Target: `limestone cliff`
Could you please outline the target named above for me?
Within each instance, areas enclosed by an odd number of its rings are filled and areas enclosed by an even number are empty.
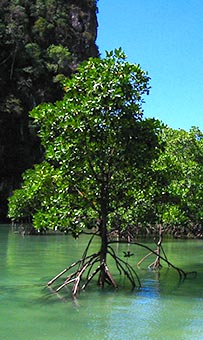
[[[35,130],[28,116],[28,112],[36,105],[43,102],[54,101],[61,98],[62,92],[59,82],[64,75],[69,76],[80,62],[92,56],[98,56],[98,49],[95,43],[97,32],[97,9],[96,0],[0,0],[0,120],[0,223],[6,219],[7,207],[7,199],[14,189],[18,187],[21,181],[21,175],[24,170],[32,166],[35,162],[39,162],[42,156],[42,152]]]

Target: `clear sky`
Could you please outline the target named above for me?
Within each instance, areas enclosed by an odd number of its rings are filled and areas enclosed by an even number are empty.
[[[106,51],[121,47],[127,55],[130,62],[140,64],[143,70],[148,71],[151,80],[151,90],[150,95],[145,98],[146,103],[143,106],[146,117],[155,117],[174,129],[182,128],[188,130],[193,126],[198,126],[203,132],[203,0],[98,0],[98,6],[99,10],[98,17],[98,24],[99,22],[97,44],[102,57]]]

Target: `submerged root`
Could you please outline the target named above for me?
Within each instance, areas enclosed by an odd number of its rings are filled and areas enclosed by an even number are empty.
[[[81,289],[84,290],[93,279],[98,276],[97,282],[102,289],[106,283],[116,289],[118,286],[111,273],[107,264],[106,259],[107,255],[113,258],[117,269],[120,275],[123,273],[131,284],[133,289],[136,287],[141,287],[141,283],[137,274],[131,265],[130,265],[127,260],[120,259],[111,245],[118,242],[116,241],[109,241],[106,249],[106,253],[102,255],[101,251],[88,255],[89,249],[94,236],[94,234],[90,240],[81,259],[73,263],[68,267],[63,270],[48,282],[49,287],[64,275],[66,274],[66,278],[55,288],[51,288],[51,291],[57,294],[62,289],[70,285],[72,288],[72,297],[74,298]],[[151,269],[157,269],[161,268],[160,259],[178,272],[180,281],[189,276],[194,277],[196,272],[187,273],[181,269],[175,266],[170,262],[169,262],[163,249],[161,243],[157,243],[157,249],[152,251],[148,246],[135,242],[131,242],[131,245],[135,245],[143,247],[149,251],[149,254],[144,257],[138,262],[138,267],[148,256],[155,255],[156,257],[155,261],[148,267]],[[128,243],[124,241],[119,241],[119,243]],[[126,253],[129,257],[130,254]]]
[[[118,286],[112,275],[106,262],[104,261],[100,261],[100,253],[96,253],[81,259],[65,269],[48,282],[48,286],[50,286],[62,276],[72,270],[65,279],[63,283],[53,290],[57,293],[63,288],[71,284],[72,284],[72,297],[76,296],[80,289],[84,290],[94,277],[98,274],[98,284],[102,289],[106,283],[116,289]],[[133,288],[137,286],[136,283],[135,276],[137,279],[139,287],[140,285],[140,281],[133,268],[125,261],[116,256],[114,252],[111,250],[107,252],[112,256],[115,261],[120,274],[125,274],[129,280]],[[83,277],[87,271],[86,278]],[[96,264],[98,266],[95,268]]]
[[[139,263],[140,265],[145,259],[145,258],[153,254],[155,255],[161,260],[168,264],[168,267],[172,267],[173,269],[177,271],[180,280],[184,280],[189,277],[194,277],[198,274],[197,273],[196,271],[188,272],[186,272],[182,269],[177,267],[170,262],[168,260],[164,252],[163,256],[159,254],[157,254],[157,250],[153,250],[149,247],[143,244],[136,242],[132,242],[129,244],[133,245],[136,245],[144,248],[147,249],[150,253],[143,258]],[[126,241],[120,241],[120,243],[127,244],[128,244]],[[116,241],[111,241],[110,244],[116,243]]]
[[[102,289],[106,283],[116,289],[118,286],[111,273],[107,264],[106,260],[102,259],[101,253],[100,252],[87,255],[91,243],[91,239],[81,259],[72,264],[66,268],[49,281],[47,285],[50,286],[65,274],[67,275],[63,283],[58,286],[54,289],[51,290],[57,293],[62,289],[70,284],[72,287],[72,296],[75,297],[81,288],[83,291],[96,275],[98,275],[98,284]],[[117,256],[114,250],[111,246],[107,246],[107,253],[105,255],[105,259],[107,254],[114,259],[116,266],[120,274],[125,274],[134,289],[138,284],[139,288],[141,286],[140,281],[136,273],[132,267],[128,263]]]

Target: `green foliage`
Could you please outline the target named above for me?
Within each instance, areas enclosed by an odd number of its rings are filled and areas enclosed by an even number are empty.
[[[71,55],[68,49],[64,47],[61,45],[50,45],[47,51],[48,58],[47,67],[49,71],[53,72],[54,75],[55,73],[54,82],[61,81],[64,79],[66,71],[69,67],[69,65],[71,61]]]
[[[110,228],[117,217],[121,214],[128,220],[130,215],[122,213],[134,207],[135,191],[140,185],[146,173],[146,169],[158,154],[159,148],[158,132],[160,128],[159,122],[149,119],[144,121],[142,111],[143,95],[149,93],[149,77],[138,65],[127,63],[125,54],[120,49],[107,54],[103,60],[91,58],[78,67],[78,72],[63,82],[65,92],[64,99],[53,104],[44,104],[36,108],[31,112],[31,116],[39,127],[39,133],[42,144],[46,151],[46,163],[50,170],[48,174],[53,179],[54,189],[50,185],[50,191],[46,192],[40,178],[35,174],[36,168],[32,174],[37,180],[37,202],[32,203],[33,198],[32,193],[35,189],[31,187],[29,178],[23,183],[22,196],[29,186],[30,194],[28,201],[34,207],[33,222],[36,227],[45,226],[49,228],[57,227],[62,228],[66,227],[76,234],[84,227],[90,227],[96,220],[100,225],[103,218]],[[15,218],[21,215],[15,207],[15,194],[10,200],[10,217]]]
[[[1,67],[0,80],[0,118],[1,124],[0,151],[0,220],[2,216],[2,208],[5,209],[3,213],[5,219],[7,207],[7,198],[13,189],[19,187],[22,171],[30,167],[35,163],[41,161],[42,155],[40,144],[32,127],[27,113],[42,102],[54,102],[63,97],[63,91],[59,82],[74,71],[80,62],[90,57],[99,55],[95,42],[97,29],[96,10],[96,2],[92,1],[58,0],[0,0],[0,63]]]
[[[158,223],[162,223],[174,225],[189,224],[196,223],[201,225],[203,216],[203,193],[203,181],[203,133],[197,128],[193,127],[189,132],[182,130],[176,130],[166,127],[161,130],[160,136],[165,146],[164,152],[161,153],[159,159],[152,163],[152,171],[150,177],[151,184],[150,189],[145,192],[145,204],[148,208],[146,211],[151,217],[151,222]],[[152,216],[155,217],[153,222]]]

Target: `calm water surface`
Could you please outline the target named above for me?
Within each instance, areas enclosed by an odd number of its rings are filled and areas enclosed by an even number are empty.
[[[177,273],[172,269],[164,265],[159,274],[148,270],[147,266],[154,258],[146,260],[138,270],[135,265],[148,251],[131,246],[130,250],[135,254],[128,260],[134,266],[142,281],[142,289],[131,291],[125,278],[120,278],[115,269],[112,268],[115,278],[125,287],[116,291],[107,287],[101,292],[94,283],[89,286],[85,292],[81,293],[77,301],[73,302],[68,290],[61,292],[60,295],[52,294],[46,286],[47,281],[71,263],[81,257],[87,241],[87,235],[75,241],[71,237],[63,235],[53,236],[23,236],[13,233],[9,226],[0,226],[0,339],[5,340],[73,340],[77,339],[116,340],[122,339],[155,340],[203,340],[203,241],[198,240],[182,241],[169,240],[164,243],[164,248],[170,261],[188,271],[197,270],[198,274],[196,278],[187,279],[183,284],[179,282]],[[129,249],[125,244],[114,250],[123,258],[123,251]],[[93,251],[98,248],[97,240],[93,245]]]

